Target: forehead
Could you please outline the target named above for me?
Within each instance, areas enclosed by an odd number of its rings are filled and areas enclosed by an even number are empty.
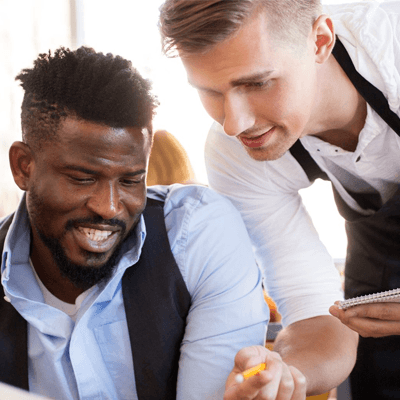
[[[145,128],[130,127],[120,128],[114,128],[104,125],[69,117],[60,124],[55,141],[51,141],[43,148],[44,152],[43,156],[48,160],[53,159],[54,161],[83,160],[87,162],[98,162],[103,159],[109,161],[118,159],[125,162],[141,162],[147,159],[150,151],[151,141],[151,136]]]
[[[91,145],[95,149],[103,149],[117,146],[121,144],[130,148],[130,150],[135,149],[139,150],[146,147],[151,138],[149,132],[144,128],[133,127],[115,128],[92,122],[69,117],[61,124],[57,134],[61,144],[67,146]]]
[[[276,61],[277,53],[277,41],[268,32],[268,23],[265,13],[259,13],[248,21],[236,34],[212,47],[208,52],[200,54],[181,54],[182,61],[187,71],[189,82],[196,86],[200,83],[201,77],[205,77],[212,78],[223,72],[225,79],[235,79],[240,78],[251,69],[251,73],[259,73],[267,69],[273,69]]]

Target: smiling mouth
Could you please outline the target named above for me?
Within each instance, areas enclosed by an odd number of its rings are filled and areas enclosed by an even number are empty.
[[[275,127],[272,127],[272,128],[262,134],[255,137],[239,137],[241,141],[245,146],[253,148],[261,147],[262,146],[268,141],[275,129]]]
[[[80,248],[90,252],[94,252],[97,253],[110,251],[121,237],[121,229],[108,226],[100,227],[104,229],[97,229],[93,227],[77,226],[72,231],[76,242]]]
[[[78,230],[85,235],[89,239],[96,242],[100,242],[105,240],[114,232],[112,231],[94,229],[90,228],[78,227]]]

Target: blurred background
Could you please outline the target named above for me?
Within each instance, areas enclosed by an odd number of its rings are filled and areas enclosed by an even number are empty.
[[[154,121],[154,129],[167,130],[175,136],[187,152],[198,182],[207,184],[203,155],[204,144],[211,120],[203,109],[194,89],[187,84],[185,72],[179,59],[168,59],[162,55],[157,25],[159,7],[163,0],[0,0],[0,50],[2,54],[0,64],[0,170],[0,217],[12,212],[15,208],[21,195],[19,190],[14,183],[8,165],[8,150],[12,142],[21,139],[19,116],[22,97],[22,90],[13,78],[24,68],[31,68],[38,54],[62,46],[74,49],[82,45],[87,45],[105,53],[118,54],[132,61],[141,74],[153,82],[153,90],[158,96],[161,104]],[[302,193],[306,205],[323,241],[334,258],[339,261],[345,258],[346,244],[343,221],[337,213],[328,182],[317,181],[313,186]],[[341,3],[346,2],[339,0],[323,0],[323,3]]]

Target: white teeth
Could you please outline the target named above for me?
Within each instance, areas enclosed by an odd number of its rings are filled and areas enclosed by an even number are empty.
[[[89,228],[79,227],[80,232],[84,233],[90,240],[97,241],[101,241],[106,239],[114,232],[110,231],[106,231]]]

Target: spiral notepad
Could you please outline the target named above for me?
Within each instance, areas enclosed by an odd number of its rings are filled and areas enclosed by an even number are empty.
[[[361,296],[345,300],[339,302],[339,309],[346,309],[350,307],[358,305],[365,304],[380,302],[400,302],[400,288],[395,289],[383,292],[376,293],[368,295]]]

